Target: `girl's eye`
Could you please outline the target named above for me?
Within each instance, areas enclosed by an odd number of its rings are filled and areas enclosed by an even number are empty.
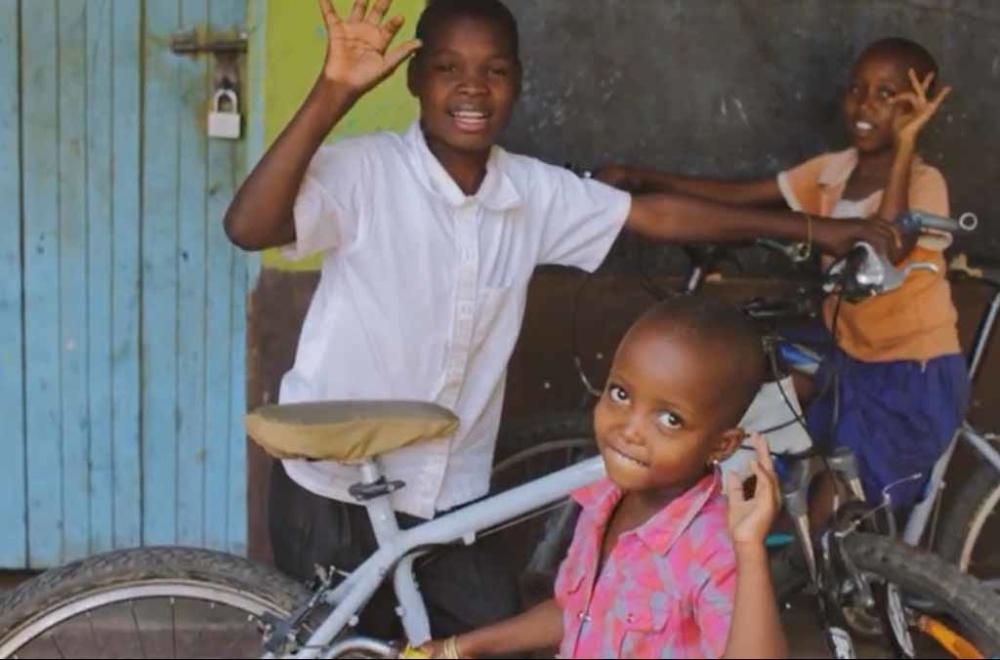
[[[506,68],[498,67],[494,67],[489,70],[489,74],[499,77],[505,77],[508,75],[508,71]]]
[[[628,399],[627,392],[622,387],[615,385],[611,385],[608,390],[609,399],[617,403],[625,403]]]
[[[445,73],[452,73],[456,71],[456,67],[454,64],[446,63],[440,63],[435,66],[435,68],[437,71]]]
[[[891,89],[883,87],[879,89],[879,95],[881,99],[887,100],[892,98],[895,94]]]
[[[658,422],[663,426],[670,429],[677,429],[681,427],[682,421],[675,413],[669,412],[664,412],[658,415]]]

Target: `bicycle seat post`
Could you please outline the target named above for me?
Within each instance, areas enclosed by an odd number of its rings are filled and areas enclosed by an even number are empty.
[[[860,501],[865,501],[865,495],[861,481],[859,469],[855,455],[851,450],[845,447],[839,447],[827,457],[827,463],[832,471],[839,475],[848,486],[853,496]]]
[[[361,473],[361,482],[349,488],[351,494],[366,508],[377,544],[380,548],[392,543],[401,531],[391,501],[391,494],[405,486],[401,481],[387,481],[381,473],[374,458],[366,458],[358,463]],[[417,555],[411,554],[402,558],[393,571],[393,584],[399,604],[396,611],[401,620],[407,639],[414,643],[420,644],[430,640],[430,626],[426,610],[422,602],[412,563]]]
[[[387,482],[381,473],[374,458],[364,458],[358,464],[361,474],[361,482],[352,486],[349,490],[350,494],[362,505],[366,508],[376,540],[380,546],[398,534],[400,530],[391,503],[390,495],[404,486],[402,482]]]
[[[792,464],[788,475],[781,481],[781,494],[786,511],[793,521],[795,526],[795,532],[801,547],[809,572],[814,584],[818,577],[814,546],[812,542],[808,513],[808,490],[811,474],[806,461],[800,460]]]

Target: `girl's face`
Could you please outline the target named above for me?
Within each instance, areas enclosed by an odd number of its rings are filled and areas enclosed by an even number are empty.
[[[893,98],[898,94],[911,91],[907,69],[899,59],[890,55],[877,53],[862,56],[855,66],[843,100],[843,108],[847,129],[854,147],[863,153],[876,153],[893,147],[894,136],[893,127],[896,117],[907,110],[905,104],[892,103]]]
[[[640,325],[630,330],[617,351],[605,390],[594,411],[595,435],[609,478],[625,491],[645,491],[687,486],[705,473],[708,464],[729,454],[742,438],[742,430],[721,428],[728,392],[724,382],[728,370],[720,368],[719,356],[700,344],[654,327]]]

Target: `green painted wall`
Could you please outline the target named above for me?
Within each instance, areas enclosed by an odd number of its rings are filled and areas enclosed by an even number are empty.
[[[262,82],[263,139],[266,146],[274,139],[294,113],[316,78],[323,61],[326,35],[316,0],[266,0],[264,17],[264,48]],[[391,77],[361,100],[331,134],[330,139],[384,129],[398,130],[404,127],[417,116],[417,104],[405,88],[405,64]],[[396,41],[412,37],[418,15],[424,6],[424,0],[395,0],[390,12],[404,16],[406,21]],[[276,249],[263,254],[263,266],[285,269],[317,269],[320,261],[316,258],[292,262],[281,257]],[[336,9],[344,17],[350,11],[351,0],[335,0]]]

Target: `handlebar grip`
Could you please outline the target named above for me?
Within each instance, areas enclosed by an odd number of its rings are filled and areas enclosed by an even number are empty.
[[[922,228],[950,232],[955,232],[961,229],[959,221],[949,217],[940,216],[920,210],[911,209],[903,213],[901,223],[904,229],[913,229],[918,230]]]

